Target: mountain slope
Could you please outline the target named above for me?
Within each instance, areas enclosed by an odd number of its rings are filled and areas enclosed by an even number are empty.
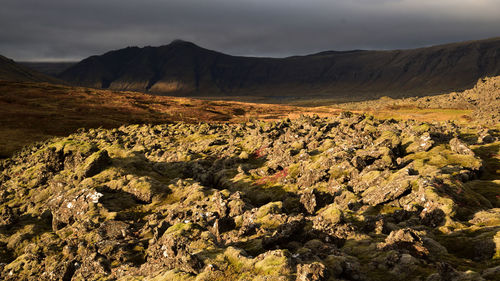
[[[192,43],[181,41],[175,41],[168,45],[159,47],[132,47],[110,52],[100,56],[92,56],[63,72],[59,78],[77,84],[90,87],[145,91],[158,94],[199,95],[221,95],[236,96],[241,95],[264,96],[331,96],[336,97],[358,95],[358,97],[387,95],[394,96],[406,96],[424,94],[433,94],[471,88],[479,77],[500,75],[500,38],[487,39],[408,50],[378,51],[364,51],[360,50],[340,52],[329,51],[306,56],[299,56],[284,58],[260,58],[231,56],[202,48]]]
[[[0,81],[14,81],[37,82],[62,82],[57,79],[50,77],[38,72],[23,66],[16,63],[12,60],[0,55]]]

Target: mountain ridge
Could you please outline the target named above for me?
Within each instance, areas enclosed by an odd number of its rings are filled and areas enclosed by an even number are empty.
[[[30,82],[47,82],[56,83],[60,84],[65,82],[59,80],[55,78],[41,73],[28,67],[21,65],[10,59],[1,55],[0,56],[0,81],[7,81]]]
[[[130,47],[87,58],[60,74],[59,78],[81,86],[119,90],[132,90],[164,95],[209,96],[324,96],[337,97],[342,96],[377,97],[385,95],[396,97],[436,94],[470,88],[480,77],[500,75],[500,37],[489,39],[434,46],[416,49],[375,51],[371,50],[329,51],[308,55],[283,58],[267,58],[234,56],[203,48],[187,41],[175,41],[168,45],[157,47]]]

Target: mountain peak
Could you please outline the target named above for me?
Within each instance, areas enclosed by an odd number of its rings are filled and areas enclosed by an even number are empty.
[[[174,40],[168,45],[173,46],[191,46],[200,47],[195,44],[191,42],[180,39],[176,39]]]
[[[500,74],[497,51],[500,46],[500,39],[468,42],[417,49],[392,51],[359,51],[324,52],[313,55],[284,58],[259,58],[232,56],[206,49],[188,41],[176,40],[167,45],[138,50],[116,51],[95,58],[92,64],[84,63],[78,64],[63,72],[59,77],[77,85],[175,95],[262,95],[289,96],[320,95],[342,97],[371,98],[384,95],[390,96],[432,94],[462,90],[473,86],[477,79],[484,76],[495,76]],[[480,56],[473,50],[481,50]]]

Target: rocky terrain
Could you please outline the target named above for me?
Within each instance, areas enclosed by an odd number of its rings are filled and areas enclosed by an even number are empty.
[[[293,120],[244,122],[239,124],[178,123],[163,125],[131,125],[113,129],[91,129],[33,145],[0,163],[0,279],[5,280],[430,280],[500,280],[500,150],[499,131],[480,126],[462,126],[453,122],[427,123],[412,121],[380,120],[369,116],[345,112],[331,118],[303,117]]]
[[[255,118],[267,120],[298,116],[300,114],[316,114],[323,115],[338,111],[331,108],[305,108],[282,105],[275,105],[220,101],[205,101],[194,99],[157,96],[134,92],[122,92],[106,90],[101,90],[44,83],[0,81],[0,158],[5,158],[26,145],[56,136],[66,136],[75,132],[80,128],[115,128],[122,125],[146,123],[151,124],[165,123],[182,121],[192,123],[203,122],[242,122]]]
[[[406,111],[413,114],[418,113],[418,109],[440,109],[449,110],[456,109],[459,114],[461,109],[466,114],[465,118],[476,123],[492,125],[500,125],[500,76],[494,77],[487,77],[479,79],[473,88],[460,92],[454,92],[447,94],[432,96],[418,98],[418,97],[398,99],[393,99],[386,97],[376,100],[335,105],[339,108],[364,112],[379,113],[385,111],[390,114],[397,115],[399,110]]]
[[[418,95],[430,95],[468,89],[481,77],[500,75],[500,37],[483,40],[472,41],[406,50],[374,51],[368,50],[328,51],[310,55],[281,58],[264,58],[233,56],[200,47],[192,43],[178,40],[167,45],[156,47],[130,47],[87,58],[58,75],[61,79],[80,86],[121,90],[131,90],[163,95],[235,97],[247,97],[252,96],[285,99],[298,97],[311,99],[326,98],[354,101],[378,98],[385,95],[393,97],[408,97]]]

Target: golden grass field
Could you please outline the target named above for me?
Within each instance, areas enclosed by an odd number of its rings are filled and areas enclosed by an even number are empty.
[[[70,134],[81,128],[112,128],[127,124],[151,123],[155,124],[181,121],[190,123],[207,122],[228,122],[232,123],[245,122],[251,119],[274,120],[288,117],[294,118],[304,114],[317,114],[321,116],[326,116],[337,113],[338,109],[325,107],[321,108],[300,107],[271,104],[261,104],[227,101],[207,101],[196,99],[150,95],[134,92],[123,92],[64,86],[45,83],[17,82],[0,82],[0,157],[7,157],[20,148],[33,142],[40,141],[55,136],[62,136]]]
[[[287,104],[264,103],[272,101],[261,98],[252,102],[221,100],[158,96],[136,92],[104,90],[44,83],[0,81],[0,158],[4,158],[28,144],[55,136],[64,136],[75,132],[80,128],[113,128],[128,124],[183,122],[189,123],[208,122],[242,123],[253,119],[264,120],[275,120],[285,118],[296,118],[302,115],[316,114],[322,117],[331,116],[344,110],[369,114],[382,119],[392,118],[397,120],[410,119],[427,122],[452,120],[459,123],[468,123],[472,121],[473,110],[461,108],[423,108],[411,102],[398,103],[399,100],[383,99],[356,103],[332,104],[323,100],[312,99],[298,103],[291,101]]]

